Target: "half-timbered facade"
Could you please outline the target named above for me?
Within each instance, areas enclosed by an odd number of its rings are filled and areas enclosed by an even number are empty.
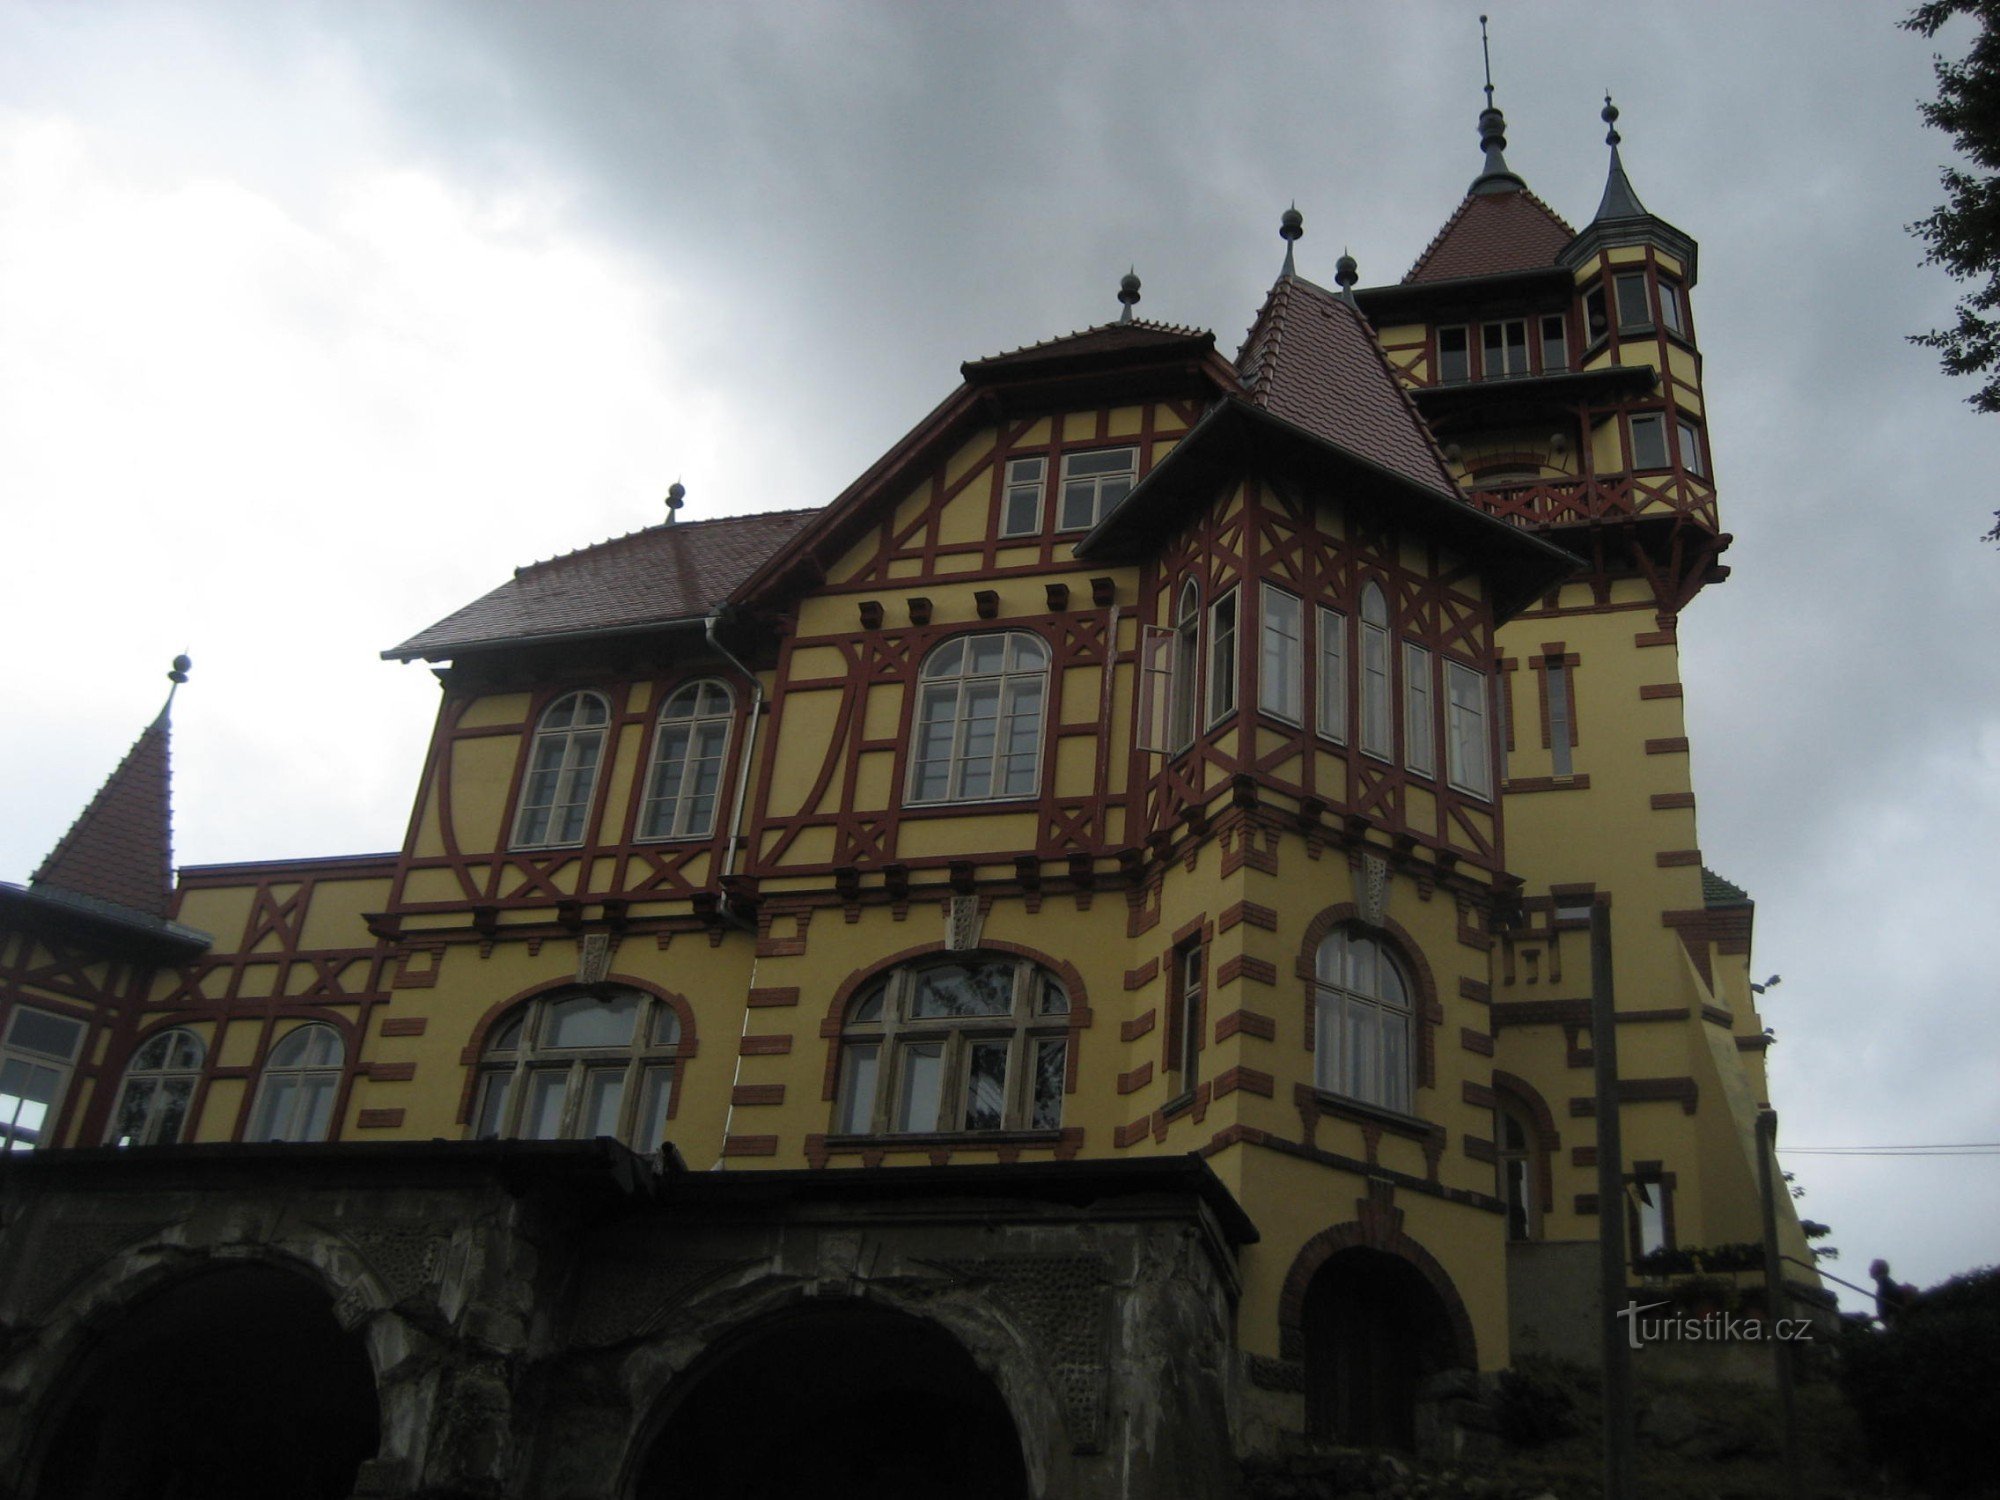
[[[1525,1347],[1572,1354],[1551,1289],[1573,1284],[1597,1234],[1587,935],[1595,906],[1612,913],[1630,1217],[1639,1250],[1756,1238],[1752,1119],[1767,1090],[1748,974],[1749,900],[1701,867],[1673,633],[1678,613],[1724,574],[1692,319],[1693,242],[1640,207],[1616,159],[1598,216],[1577,234],[1506,168],[1492,113],[1486,170],[1403,282],[1361,291],[1345,257],[1331,291],[1284,267],[1235,359],[1190,330],[1125,319],[965,365],[960,388],[824,509],[672,522],[539,563],[385,655],[437,667],[443,699],[400,850],[284,863],[189,867],[165,885],[165,714],[28,888],[1,888],[0,1045],[10,1147],[0,1301],[12,1326],[0,1436],[29,1495],[93,1492],[69,1468],[165,1494],[167,1468],[108,1439],[122,1369],[189,1321],[225,1322],[232,1295],[308,1342],[360,1341],[321,1395],[348,1417],[293,1453],[300,1493],[618,1495],[802,1492],[816,1453],[886,1493],[1104,1495],[1230,1492],[1237,1462],[1294,1434],[1449,1449],[1452,1371],[1494,1371]],[[787,1435],[754,1420],[777,1408],[813,1413]],[[925,1412],[960,1444],[909,1438]],[[212,1363],[250,1358],[221,1332]]]

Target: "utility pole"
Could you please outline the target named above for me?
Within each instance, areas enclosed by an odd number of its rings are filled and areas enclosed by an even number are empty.
[[[1627,1302],[1624,1183],[1609,909],[1600,899],[1591,908],[1592,1038],[1595,1086],[1597,1204],[1599,1225],[1601,1354],[1604,1407],[1604,1500],[1629,1500],[1632,1494],[1634,1426],[1630,1348],[1620,1312]]]
[[[1774,1336],[1789,1316],[1789,1300],[1784,1290],[1777,1230],[1775,1157],[1778,1114],[1767,1106],[1757,1115],[1756,1130],[1762,1198],[1762,1218],[1767,1312]],[[1789,1500],[1801,1500],[1803,1494],[1791,1349],[1789,1341],[1776,1337],[1772,1340],[1775,1375],[1779,1397]]]

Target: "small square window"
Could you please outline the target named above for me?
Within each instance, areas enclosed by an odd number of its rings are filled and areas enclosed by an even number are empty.
[[[1470,379],[1469,332],[1463,327],[1450,327],[1437,330],[1438,360],[1438,382],[1443,383],[1462,382]]]
[[[1652,470],[1663,469],[1669,466],[1666,444],[1664,415],[1656,412],[1634,415],[1631,419],[1632,465],[1635,470]]]

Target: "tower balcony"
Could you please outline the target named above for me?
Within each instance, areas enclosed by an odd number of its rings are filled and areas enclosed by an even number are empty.
[[[1647,518],[1687,518],[1714,532],[1719,526],[1715,492],[1678,474],[1641,477],[1623,474],[1576,479],[1528,478],[1504,481],[1476,481],[1466,490],[1468,500],[1497,517],[1529,530],[1598,525]]]

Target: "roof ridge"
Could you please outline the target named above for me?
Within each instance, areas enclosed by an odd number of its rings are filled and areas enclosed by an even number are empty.
[[[609,537],[515,567],[511,576],[518,579],[540,569],[616,544],[669,531],[681,532],[724,524],[760,520],[773,517],[811,514],[825,507],[806,506],[722,516],[705,517],[698,520],[661,522]]]
[[[988,362],[1055,346],[1069,340],[1085,337],[1093,333],[1113,332],[1123,329],[1135,329],[1183,337],[1213,336],[1211,330],[1192,325],[1170,324],[1148,319],[1134,318],[1129,320],[1113,320],[1072,330],[1015,347],[972,358],[964,363],[975,366]]]
[[[1331,299],[1346,306],[1359,325],[1387,380],[1435,460],[1439,478],[1448,494],[1463,501],[1463,493],[1451,475],[1449,465],[1428,420],[1422,414],[1408,388],[1390,363],[1378,332],[1358,303],[1336,294],[1328,294]]]
[[[1284,317],[1290,301],[1290,283],[1302,280],[1295,273],[1280,275],[1273,283],[1245,335],[1234,362],[1254,404],[1265,408],[1268,399],[1263,394],[1269,383],[1259,378],[1263,370],[1276,362],[1277,355],[1284,341]],[[1255,370],[1247,370],[1243,367],[1261,330],[1265,340]]]

